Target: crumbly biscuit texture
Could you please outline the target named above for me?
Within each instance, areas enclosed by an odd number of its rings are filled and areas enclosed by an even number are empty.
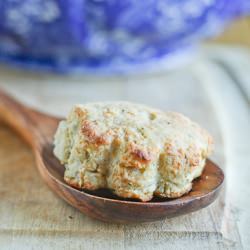
[[[179,197],[191,190],[193,179],[201,175],[206,159],[212,150],[212,138],[204,129],[181,114],[173,112],[164,112],[141,105],[123,102],[115,102],[111,103],[94,103],[74,106],[67,119],[60,123],[55,136],[54,145],[54,154],[65,167],[65,181],[70,185],[80,189],[96,190],[102,188],[107,188],[111,190],[117,195],[124,198],[134,198],[144,201],[149,201],[154,196],[173,198]]]

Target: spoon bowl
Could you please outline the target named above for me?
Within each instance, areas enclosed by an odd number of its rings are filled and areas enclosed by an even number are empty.
[[[94,192],[90,192],[86,190],[78,190],[68,185],[63,179],[64,173],[64,168],[53,155],[53,137],[59,122],[61,119],[44,114],[26,107],[7,95],[2,91],[0,91],[0,118],[18,132],[31,146],[34,152],[38,169],[43,179],[53,191],[71,205],[87,215],[103,221],[120,223],[137,222],[146,222],[159,220],[178,216],[196,211],[207,206],[213,202],[217,197],[221,188],[224,178],[223,172],[216,164],[209,160],[207,160],[204,170],[201,176],[194,181],[192,190],[182,197],[175,199],[171,199],[155,198],[148,202],[142,202],[134,200],[122,199],[114,195],[107,190],[99,190]]]

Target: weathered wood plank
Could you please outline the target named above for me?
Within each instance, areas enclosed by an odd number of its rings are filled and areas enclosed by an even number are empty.
[[[250,69],[250,51],[245,50],[243,54],[242,49],[235,49],[239,52],[234,54],[232,50],[221,50],[218,48],[212,53],[208,53],[211,59],[210,63],[202,63],[194,65],[194,69],[198,78],[202,79],[213,104],[217,111],[217,114],[220,118],[220,124],[223,130],[225,146],[225,152],[227,160],[227,193],[225,201],[227,208],[224,217],[221,231],[226,239],[231,239],[235,238],[235,230],[229,230],[238,226],[243,246],[247,249],[250,243],[250,218],[249,209],[250,201],[247,197],[250,195],[249,182],[250,143],[250,107],[248,93],[250,86],[249,72],[245,69]],[[230,68],[234,68],[229,76],[226,69],[217,65],[216,55],[228,64]],[[213,71],[215,74],[207,74],[208,71]],[[245,89],[245,93],[241,92]]]

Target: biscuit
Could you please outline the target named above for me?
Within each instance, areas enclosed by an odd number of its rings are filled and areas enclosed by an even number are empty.
[[[113,102],[108,103],[94,103],[74,106],[67,119],[61,122],[55,135],[54,146],[54,154],[65,167],[64,179],[69,185],[81,189],[96,190],[102,188],[108,188],[117,195],[124,198],[134,198],[143,201],[150,201],[154,196],[170,198],[177,198],[190,191],[193,179],[201,175],[207,158],[211,153],[213,145],[212,137],[198,125],[183,115],[173,112],[164,112],[138,104],[123,102]]]

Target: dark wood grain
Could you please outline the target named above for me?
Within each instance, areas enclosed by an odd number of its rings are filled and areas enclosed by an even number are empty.
[[[224,179],[224,175],[221,169],[208,159],[202,176],[195,180],[191,192],[177,199],[162,199],[156,198],[149,202],[141,202],[134,200],[124,200],[114,195],[107,190],[99,190],[91,193],[83,190],[78,190],[67,185],[63,180],[64,168],[53,155],[52,148],[53,135],[60,119],[37,112],[26,107],[16,101],[1,91],[0,92],[0,118],[20,134],[31,146],[36,157],[37,166],[42,177],[51,189],[67,202],[85,214],[104,221],[124,223],[131,222],[145,222],[159,220],[178,216],[196,211],[209,205],[215,200],[219,193]]]

